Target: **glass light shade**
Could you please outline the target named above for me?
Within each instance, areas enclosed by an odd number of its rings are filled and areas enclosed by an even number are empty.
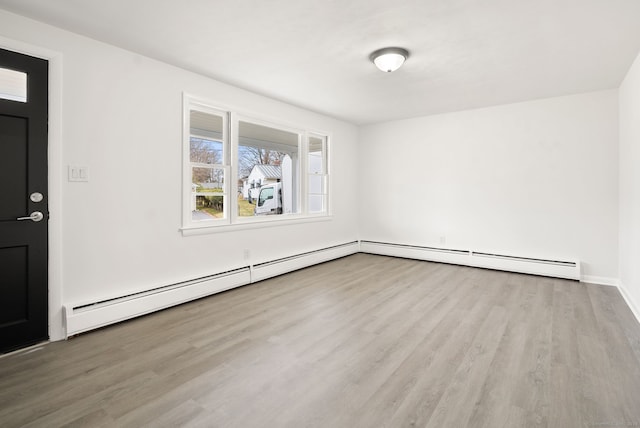
[[[405,62],[405,57],[399,54],[389,53],[391,54],[385,54],[378,57],[374,60],[375,65],[382,71],[387,72],[391,72],[396,70]]]
[[[408,56],[408,51],[402,48],[385,48],[376,51],[371,54],[370,58],[379,69],[384,72],[392,72],[401,67]]]

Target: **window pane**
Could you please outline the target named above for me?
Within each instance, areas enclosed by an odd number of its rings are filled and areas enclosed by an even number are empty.
[[[318,213],[326,211],[326,205],[325,201],[326,199],[325,195],[309,195],[309,213]]]
[[[190,141],[190,159],[193,163],[216,164],[223,164],[223,145],[221,141],[212,140],[191,136]]]
[[[223,135],[223,119],[221,116],[196,110],[190,110],[190,133],[191,135],[209,139],[222,141]]]
[[[326,186],[327,162],[327,137],[323,136],[309,136],[308,161],[308,209],[310,213],[315,213],[326,212],[327,208],[327,190]]]
[[[27,102],[27,73],[16,71],[4,68],[0,68],[0,98],[20,102]]]
[[[325,193],[324,188],[324,176],[322,175],[310,175],[309,178],[309,193],[312,194],[323,194]]]
[[[324,139],[316,137],[310,137],[309,140],[309,174],[324,174],[325,170],[324,154],[323,145]]]
[[[192,167],[192,220],[196,221],[205,220],[210,220],[216,218],[225,218],[225,213],[224,207],[226,198],[224,194],[224,169],[219,168]]]
[[[318,213],[326,211],[326,202],[325,179],[326,175],[309,175],[309,213]]]
[[[238,216],[268,215],[288,213],[294,213],[298,212],[299,172],[299,134],[248,122],[239,121],[238,178],[240,194],[238,200]]]

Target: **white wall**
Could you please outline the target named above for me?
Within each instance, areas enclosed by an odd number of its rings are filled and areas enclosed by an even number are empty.
[[[5,12],[0,10],[0,42],[4,48],[53,52],[62,71],[57,77],[52,95],[53,123],[60,144],[50,146],[52,194],[52,271],[59,275],[50,282],[50,289],[63,303],[86,302],[113,297],[245,266],[244,249],[250,249],[252,263],[342,243],[358,239],[357,215],[353,198],[357,188],[357,127],[241,90],[184,70],[108,45]],[[328,221],[186,237],[180,233],[181,211],[182,96],[183,91],[231,108],[268,115],[275,121],[329,134],[332,138],[330,152],[334,185],[332,196],[333,219]],[[72,183],[65,180],[67,165],[89,166],[89,183]],[[53,338],[59,338],[60,308],[53,307]]]
[[[620,280],[623,293],[636,315],[640,320],[640,54],[630,69],[619,90],[620,133],[620,229],[619,234],[620,246]]]
[[[565,260],[577,259],[583,262],[583,279],[614,284],[618,276],[618,190],[618,142],[617,91],[611,90],[377,124],[363,127],[360,133],[360,238],[367,240],[490,252],[520,256]]]

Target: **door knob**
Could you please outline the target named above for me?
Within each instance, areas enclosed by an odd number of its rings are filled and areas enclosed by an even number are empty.
[[[19,221],[26,220],[30,220],[34,222],[38,222],[42,220],[43,220],[44,216],[42,212],[37,211],[33,211],[29,216],[16,218],[18,219],[15,219]]]

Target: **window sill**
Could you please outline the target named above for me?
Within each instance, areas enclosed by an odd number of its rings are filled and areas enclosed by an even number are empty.
[[[234,224],[217,224],[195,225],[183,227],[179,229],[184,237],[189,236],[217,233],[221,233],[255,229],[293,225],[305,223],[331,221],[333,216],[323,214],[321,215],[291,216],[286,216],[286,218],[266,218],[258,220],[254,217],[247,218],[245,221],[240,221]]]

